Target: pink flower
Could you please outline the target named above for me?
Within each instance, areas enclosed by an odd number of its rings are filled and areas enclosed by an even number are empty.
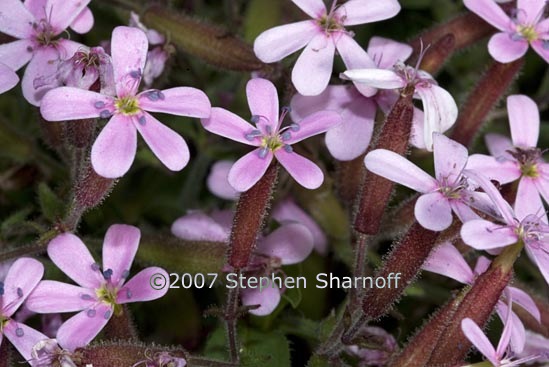
[[[432,177],[424,171],[400,155],[388,150],[378,149],[367,154],[364,161],[367,169],[374,173],[422,193],[415,205],[415,217],[422,226],[432,231],[441,231],[449,227],[452,222],[452,211],[464,222],[478,217],[469,206],[474,206],[485,211],[489,210],[488,200],[481,193],[475,192],[463,174],[463,170],[467,162],[468,153],[465,147],[439,133],[433,133],[434,159],[436,178]]]
[[[0,62],[0,94],[5,92],[11,89],[19,82],[19,78],[15,72],[10,68],[4,64]]]
[[[54,264],[79,285],[76,286],[56,281],[41,281],[27,301],[27,305],[30,310],[40,313],[80,312],[68,320],[58,329],[57,338],[62,346],[71,351],[89,344],[107,323],[113,314],[122,312],[121,305],[132,302],[139,302],[152,300],[162,297],[168,289],[154,290],[150,284],[151,277],[160,274],[168,279],[168,275],[163,269],[156,267],[146,268],[126,282],[131,265],[138,248],[140,233],[138,228],[126,225],[113,225],[108,230],[105,237],[103,249],[103,269],[97,264],[83,242],[76,236],[70,233],[60,234],[48,244],[48,254]]]
[[[293,123],[289,127],[281,128],[282,123],[287,111],[278,116],[278,98],[276,89],[270,81],[258,78],[249,81],[246,88],[249,106],[252,113],[252,122],[256,124],[255,128],[240,117],[222,108],[212,108],[211,118],[201,120],[206,130],[225,137],[257,148],[237,161],[230,170],[228,177],[229,182],[234,189],[241,192],[246,191],[259,181],[275,157],[279,162],[297,182],[306,188],[311,189],[317,188],[322,184],[324,176],[319,167],[314,163],[293,151],[291,145],[309,137],[322,133],[342,122],[339,113],[331,111],[321,111],[309,116],[298,123]]]
[[[549,363],[549,340],[541,335],[532,332],[528,330],[526,332],[526,344],[524,349],[521,353],[517,353],[517,357],[522,358],[535,355],[539,356],[536,362],[543,365],[543,363]],[[529,365],[535,363],[532,361],[529,363],[524,363]]]
[[[88,7],[84,7],[81,11],[72,22],[69,26],[74,32],[81,34],[85,34],[91,30],[94,24],[94,19],[93,15],[91,11]],[[45,16],[44,14],[48,14],[48,9],[52,9],[58,5],[50,0],[24,0],[24,4],[27,9],[38,19]]]
[[[137,93],[146,59],[148,41],[142,30],[129,27],[118,27],[113,30],[112,41],[112,60],[116,92],[116,97],[70,87],[56,88],[47,93],[42,102],[41,111],[43,117],[49,121],[59,121],[102,117],[110,119],[97,138],[92,147],[91,160],[94,170],[102,176],[109,178],[121,177],[128,171],[135,157],[137,145],[137,130],[142,135],[146,143],[167,168],[173,171],[179,171],[185,167],[189,159],[189,151],[187,145],[181,136],[161,123],[147,112],[159,112],[192,117],[209,117],[211,104],[205,94],[198,89],[187,87],[172,88],[163,91],[149,90]]]
[[[525,95],[511,95],[507,99],[510,127],[512,140],[497,134],[486,134],[486,142],[492,157],[480,154],[473,155],[469,158],[467,169],[475,171],[493,180],[497,180],[500,184],[505,184],[520,179],[517,191],[517,203],[529,202],[534,207],[541,209],[543,205],[540,195],[549,203],[549,164],[545,163],[542,157],[543,152],[536,146],[538,141],[540,125],[540,117],[538,108],[534,101]]]
[[[25,325],[14,320],[12,317],[35,288],[43,276],[44,268],[42,264],[36,260],[24,257],[18,259],[12,264],[7,273],[5,278],[0,283],[0,345],[2,342],[2,338],[6,337],[26,360],[31,359],[31,355],[32,347],[40,340],[47,337],[35,330]]]
[[[228,181],[228,175],[230,170],[234,163],[234,161],[230,160],[224,160],[216,162],[212,165],[210,173],[207,179],[207,186],[210,192],[216,196],[223,199],[228,200],[237,200],[240,193],[233,188]]]
[[[375,366],[387,366],[394,353],[398,352],[398,344],[394,337],[382,328],[373,326],[366,326],[361,329],[360,334],[362,340],[367,340],[366,346],[350,345],[345,348],[351,355],[356,356],[359,360],[358,367]]]
[[[36,78],[56,73],[58,62],[73,55],[81,45],[72,41],[57,37],[62,33],[81,16],[84,22],[92,13],[84,10],[91,0],[27,0],[24,5],[20,0],[1,0],[0,5],[0,31],[16,38],[17,40],[0,46],[0,60],[15,71],[30,61],[22,80],[23,95],[29,103],[38,106],[42,97],[49,87],[45,86],[41,88],[35,89],[33,83]],[[77,28],[81,23],[77,21]],[[93,24],[93,17],[90,22]]]
[[[516,12],[511,18],[492,0],[464,0],[465,6],[470,10],[475,13],[500,31],[492,36],[488,44],[488,49],[491,56],[496,60],[503,63],[507,63],[515,60],[525,55],[529,45],[547,62],[549,62],[549,19],[545,17],[546,0],[518,0]]]
[[[276,27],[268,30],[259,35],[254,43],[254,50],[258,58],[267,63],[276,62],[304,47],[305,49],[298,59],[292,71],[292,80],[299,93],[303,95],[318,95],[325,89],[331,76],[334,55],[336,48],[348,69],[371,67],[373,62],[366,52],[353,40],[352,35],[345,27],[388,19],[396,15],[400,10],[400,4],[395,0],[352,0],[336,7],[338,0],[334,0],[328,12],[322,0],[292,0],[297,6],[313,19]]]

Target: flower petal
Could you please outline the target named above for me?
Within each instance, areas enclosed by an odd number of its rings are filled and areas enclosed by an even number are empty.
[[[32,31],[32,25],[35,21],[34,17],[23,4],[20,0],[2,0],[0,3],[0,32],[21,39],[30,38]]]
[[[533,179],[528,177],[522,177],[518,186],[514,209],[515,209],[516,218],[520,221],[524,220],[529,215],[534,215],[538,216],[544,213],[545,211],[542,201],[537,189],[536,184],[537,179]]]
[[[526,246],[526,250],[530,258],[534,262],[535,262],[546,282],[549,286],[549,249],[547,245],[543,243],[539,242],[538,243],[529,245]]]
[[[92,91],[71,87],[59,87],[51,90],[46,93],[41,102],[40,110],[43,118],[48,121],[61,121],[82,119],[95,118],[99,117],[102,111],[106,107],[100,108],[96,106],[111,106],[113,102],[112,98]]]
[[[449,242],[445,242],[434,249],[422,267],[425,270],[446,276],[464,284],[472,284],[474,279],[474,275],[471,269],[459,251]]]
[[[4,293],[2,303],[3,308],[0,311],[3,316],[11,317],[35,288],[41,279],[44,273],[44,267],[39,261],[30,258],[22,257],[14,262],[9,269],[4,282]]]
[[[70,28],[77,33],[84,34],[90,31],[93,27],[94,23],[94,19],[93,14],[90,9],[86,6],[80,13],[73,21],[70,25]]]
[[[156,90],[150,90],[142,92],[138,97],[139,101],[139,106],[144,110],[151,112],[158,112],[182,116],[187,116],[199,118],[209,118],[211,111],[211,104],[204,92],[198,89],[190,87],[178,87],[160,91]],[[163,98],[157,98],[160,94]]]
[[[100,133],[97,138],[92,147],[91,156],[91,160],[94,170],[100,175],[107,178],[117,178],[123,176],[129,169],[135,157],[137,144],[137,136],[136,129],[130,118],[122,115],[114,115]]]
[[[21,83],[23,95],[28,102],[35,106],[40,106],[40,101],[46,92],[50,90],[52,86],[49,85],[35,89],[34,82],[35,79],[42,77],[56,74],[58,66],[59,58],[58,52],[52,48],[44,48],[35,52],[33,57],[27,66],[23,77]]]
[[[231,186],[239,192],[245,192],[258,182],[265,173],[273,158],[273,153],[269,150],[267,154],[264,158],[260,157],[260,149],[256,149],[242,157],[233,165],[229,172],[228,179]]]
[[[302,186],[308,189],[316,189],[322,184],[324,177],[322,170],[314,163],[308,159],[294,152],[288,152],[283,149],[279,149],[274,154],[276,158],[280,163],[297,182]]]
[[[280,290],[275,285],[270,283],[271,279],[267,278],[268,284],[265,281],[264,288],[259,289],[259,284],[257,288],[246,288],[242,290],[241,296],[243,305],[247,306],[260,305],[260,307],[249,311],[252,314],[258,316],[265,316],[271,314],[276,308],[280,302]]]
[[[514,61],[525,55],[528,48],[528,41],[521,39],[517,40],[513,40],[509,34],[505,33],[498,33],[492,36],[488,44],[488,49],[491,56],[497,61],[502,63],[506,63]]]
[[[398,74],[391,70],[373,68],[368,69],[358,69],[345,71],[342,75],[348,79],[374,88],[387,89],[395,89],[404,87],[407,83]]]
[[[538,166],[538,171],[540,175],[538,179],[534,181],[539,192],[547,203],[549,203],[549,164],[543,163],[538,163],[537,168]]]
[[[144,32],[138,28],[130,27],[120,26],[115,28],[112,34],[111,49],[112,60],[116,90],[118,97],[124,97],[128,95],[135,95],[141,79],[141,74],[144,70],[148,48],[148,41]]]
[[[512,140],[507,137],[499,134],[491,133],[485,134],[485,142],[489,152],[493,156],[497,158],[502,157],[506,157],[513,158],[508,154],[507,150],[511,149],[513,146]]]
[[[433,133],[434,161],[436,177],[439,182],[443,182],[445,179],[450,184],[454,184],[460,178],[462,170],[465,168],[468,158],[468,151],[464,146],[439,133]]]
[[[31,59],[33,55],[32,46],[32,41],[25,39],[21,40],[18,40],[0,45],[0,58],[1,62],[15,71],[19,69],[24,65]]]
[[[336,10],[336,14],[342,17],[344,25],[348,26],[374,22],[391,18],[398,14],[401,8],[397,0],[387,0],[383,1],[373,0],[350,0],[345,3]]]
[[[163,124],[151,115],[145,112],[143,115],[138,118],[134,117],[132,120],[135,127],[139,132],[149,147],[158,159],[171,171],[179,171],[185,167],[189,161],[190,155],[188,147],[184,139],[177,133],[170,128]]]
[[[540,122],[540,117],[538,108],[535,102],[527,96],[523,95],[512,95],[507,98],[507,107],[509,118],[512,139],[514,146],[526,148],[536,147],[538,142]]]
[[[407,44],[399,42],[389,39],[375,36],[370,39],[368,46],[367,51],[379,68],[384,69],[390,69],[398,62],[405,62],[411,55],[413,51],[413,48]]]
[[[498,181],[499,184],[504,184],[517,180],[521,175],[521,171],[516,162],[512,161],[499,161],[494,157],[481,154],[473,154],[468,158],[466,169],[474,171],[485,176],[489,179]]]
[[[258,78],[250,79],[246,86],[246,93],[249,106],[252,116],[259,116],[260,118],[256,124],[268,124],[274,131],[278,131],[279,127],[279,120],[278,116],[279,112],[279,102],[276,88],[273,83],[266,79]]]
[[[207,186],[210,192],[219,197],[223,199],[230,200],[236,200],[240,194],[228,183],[228,174],[235,161],[223,160],[214,163],[211,168],[210,173],[207,179]]]
[[[293,121],[299,121],[310,115],[322,110],[328,110],[341,112],[348,105],[353,102],[356,98],[361,96],[352,86],[336,85],[330,85],[320,94],[316,96],[304,96],[296,93],[292,98],[291,103],[291,109],[290,114]]]
[[[486,336],[474,321],[469,318],[466,318],[461,321],[461,327],[464,334],[479,351],[494,365],[499,365],[499,359],[493,346],[490,342]]]
[[[463,224],[461,231],[461,237],[466,244],[476,249],[482,250],[487,249],[491,249],[508,246],[517,242],[518,238],[513,229],[484,220],[472,220]]]
[[[254,41],[254,51],[257,57],[262,61],[266,63],[270,63],[278,61],[306,46],[320,31],[315,21],[309,20],[293,23],[272,28],[260,34]]]
[[[28,361],[32,359],[31,353],[35,345],[42,340],[49,339],[47,336],[32,328],[24,324],[11,320],[3,328],[3,333],[5,336],[18,351],[23,356],[24,360]]]
[[[531,45],[535,52],[539,54],[544,60],[544,61],[549,63],[549,48],[545,45],[547,44],[547,40],[542,40],[538,39],[531,42]]]
[[[331,76],[335,51],[335,46],[332,37],[322,33],[315,36],[308,44],[297,60],[292,71],[292,81],[298,92],[303,95],[319,95],[327,86]]]
[[[542,15],[546,5],[546,0],[517,0],[517,10],[524,13],[525,17],[525,23],[528,24],[536,23],[541,13]]]
[[[12,69],[5,65],[1,63],[0,64],[0,94],[5,92],[13,88],[19,81],[19,79],[17,75]]]
[[[210,117],[206,119],[201,119],[201,123],[206,130],[213,133],[232,140],[249,145],[258,146],[260,141],[256,140],[247,140],[245,136],[254,130],[253,126],[235,114],[223,108],[214,107],[212,108]]]
[[[292,2],[308,15],[314,18],[318,18],[321,16],[326,14],[326,8],[322,0],[292,0]]]
[[[94,267],[98,265],[93,258],[85,244],[78,237],[71,233],[64,233],[56,237],[49,243],[47,251],[50,258],[58,268],[78,284],[83,287],[94,289],[100,287],[103,278],[99,270],[94,270]]]
[[[449,201],[439,191],[421,195],[416,202],[414,211],[417,221],[425,228],[434,231],[441,231],[447,228],[451,225],[453,220],[451,207]]]
[[[285,143],[290,144],[294,144],[309,137],[320,134],[342,123],[341,113],[333,111],[320,111],[318,112],[306,117],[302,120],[298,122],[299,128],[297,131],[292,131],[289,139],[284,140]]]
[[[110,226],[104,238],[102,254],[103,264],[103,271],[110,269],[113,271],[111,280],[114,284],[118,284],[120,280],[126,278],[132,264],[139,245],[140,237],[140,230],[136,227],[128,225],[118,224]]]
[[[367,154],[364,160],[367,169],[372,172],[394,182],[401,184],[422,193],[426,193],[435,189],[437,185],[436,180],[414,164],[403,157],[391,151],[383,149],[376,149]]]
[[[48,0],[46,4],[46,13],[49,19],[49,22],[54,29],[54,33],[57,35],[63,32],[80,14],[87,6],[90,2],[90,0]]]
[[[148,267],[137,274],[128,281],[118,292],[116,302],[120,304],[135,302],[141,302],[154,300],[163,297],[167,292],[169,288],[169,284],[165,284],[161,289],[158,285],[160,283],[155,283],[155,278],[164,280],[162,282],[169,282],[169,275],[164,269],[157,267]]]
[[[309,256],[313,249],[313,237],[310,231],[304,225],[297,223],[286,223],[261,240],[256,251],[267,256],[279,258],[283,265],[289,265],[299,263],[303,261]]]
[[[536,320],[541,323],[541,315],[539,310],[535,302],[529,294],[522,290],[516,287],[508,286],[507,289],[510,293],[513,302],[519,305],[527,311]]]
[[[336,36],[334,35],[337,50],[341,57],[345,65],[347,70],[375,68],[376,66],[373,59],[370,56],[352,37],[342,31]],[[354,82],[355,86],[360,93],[368,97],[375,95],[377,91],[377,89],[368,86],[362,83]]]
[[[464,5],[470,10],[501,31],[508,29],[511,22],[509,18],[501,8],[492,0],[464,0]]]
[[[177,219],[171,226],[171,232],[176,236],[182,239],[192,241],[204,241],[227,242],[230,234],[230,228],[226,228],[219,224],[214,219],[200,211],[194,211]]]
[[[519,325],[515,325],[513,315],[517,319],[516,315],[512,312],[511,305],[511,301],[509,298],[508,306],[502,303],[497,304],[497,308],[506,313],[500,314],[504,323],[504,328],[500,337],[496,351],[496,355],[502,359],[505,354],[507,350],[513,334],[515,331],[519,332]],[[517,345],[518,349],[516,352],[521,352],[524,346],[524,335],[522,337],[522,342]],[[519,319],[518,322],[522,328],[522,333],[524,334],[524,327]]]
[[[416,87],[416,92],[421,98],[423,107],[425,120],[424,125],[424,137],[425,145],[428,150],[432,149],[433,136],[432,136],[433,132],[443,133],[453,126],[457,118],[458,112],[456,103],[452,96],[445,89],[433,84],[431,84],[426,87]]]
[[[88,308],[97,302],[94,290],[85,288],[56,281],[44,280],[37,286],[26,301],[26,307],[31,311],[38,313],[45,313],[74,312]]]
[[[112,308],[104,303],[100,303],[93,308],[82,311],[69,319],[62,324],[58,331],[57,336],[58,343],[68,350],[73,351],[78,348],[81,348],[89,344],[99,333],[107,323],[112,315]]]

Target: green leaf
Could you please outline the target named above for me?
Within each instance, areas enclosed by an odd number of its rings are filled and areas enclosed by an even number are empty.
[[[41,182],[38,187],[38,197],[40,206],[44,217],[52,222],[54,222],[63,216],[65,206],[62,200],[50,189],[46,183]]]
[[[280,19],[282,1],[264,0],[251,0],[248,5],[245,23],[245,39],[250,42],[253,42],[258,35],[264,31],[277,25],[279,25]]]
[[[4,237],[11,232],[13,228],[20,225],[27,220],[27,218],[32,212],[32,208],[28,207],[17,211],[12,214],[2,221],[2,223],[0,226],[0,230],[2,234],[2,237]]]

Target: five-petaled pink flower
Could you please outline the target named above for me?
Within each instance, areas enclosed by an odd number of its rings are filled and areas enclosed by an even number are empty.
[[[27,307],[32,311],[40,313],[79,312],[60,327],[57,334],[57,339],[62,346],[71,351],[88,344],[100,331],[113,315],[122,312],[122,304],[153,300],[164,296],[168,289],[155,290],[150,284],[154,276],[169,278],[166,271],[157,267],[146,268],[127,281],[131,265],[138,248],[140,237],[140,229],[127,225],[111,225],[106,234],[103,247],[103,267],[96,263],[86,246],[78,237],[70,233],[60,234],[48,244],[48,254],[54,264],[80,286],[76,286],[56,281],[41,281],[27,301]]]
[[[112,37],[111,51],[117,97],[70,87],[64,87],[53,89],[44,96],[41,107],[42,116],[49,121],[60,121],[101,117],[110,119],[97,138],[92,147],[91,160],[94,170],[102,176],[109,178],[121,177],[128,171],[135,157],[137,144],[137,130],[141,134],[149,147],[168,169],[175,171],[183,169],[188,162],[190,154],[187,145],[181,136],[160,122],[146,111],[159,112],[177,115],[204,118],[210,115],[211,105],[206,95],[198,89],[187,87],[180,87],[163,90],[147,90],[137,94],[146,60],[148,41],[144,32],[138,28],[120,26],[114,29]]]
[[[212,108],[211,118],[201,120],[205,129],[214,133],[257,148],[237,161],[230,170],[228,177],[229,182],[236,190],[241,192],[246,191],[259,181],[275,157],[297,182],[308,189],[316,189],[322,184],[324,176],[320,168],[314,163],[293,151],[291,145],[309,137],[324,132],[340,123],[341,119],[339,113],[331,111],[320,111],[303,119],[298,123],[294,123],[287,127],[280,128],[288,110],[284,110],[279,119],[278,110],[279,106],[276,88],[271,82],[265,79],[257,78],[249,81],[246,89],[249,106],[252,113],[252,122],[256,124],[255,127],[238,116],[222,108]]]
[[[512,17],[510,17],[492,0],[464,0],[465,6],[470,10],[475,13],[500,31],[492,36],[488,44],[488,49],[491,56],[496,60],[503,63],[511,62],[523,56],[527,52],[529,44],[546,62],[549,62],[549,19],[545,15],[546,0],[517,0],[517,8]]]
[[[338,0],[334,0],[329,12],[322,0],[291,0],[297,6],[313,19],[276,27],[268,30],[259,35],[254,42],[254,50],[259,59],[268,63],[278,61],[304,47],[305,49],[298,59],[292,71],[292,80],[299,93],[303,95],[318,95],[325,89],[331,76],[335,51],[338,51],[348,69],[373,67],[373,61],[352,37],[352,33],[346,30],[345,27],[388,19],[396,15],[400,10],[400,6],[397,0],[350,0],[336,7]]]
[[[76,24],[75,28],[83,32],[89,30],[93,24],[93,16],[89,25],[91,13],[86,7],[91,0],[27,0],[24,5],[20,0],[1,0],[0,5],[0,31],[18,39],[12,42],[0,45],[0,60],[12,69],[17,70],[30,61],[22,80],[23,95],[29,103],[38,106],[43,95],[51,86],[46,86],[35,88],[34,79],[55,74],[57,70],[58,62],[72,56],[82,45],[68,39],[58,38],[71,24]]]

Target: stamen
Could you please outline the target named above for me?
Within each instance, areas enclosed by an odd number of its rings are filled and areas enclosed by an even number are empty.
[[[99,264],[95,263],[94,262],[91,266],[91,269],[94,271],[98,271],[100,268]]]
[[[96,101],[94,105],[95,108],[98,109],[103,109],[105,107],[105,103],[102,101]]]
[[[250,119],[250,120],[253,124],[257,124],[261,119],[263,119],[267,122],[265,123],[270,123],[269,119],[265,116],[261,115],[252,115]]]
[[[258,154],[261,159],[264,159],[268,154],[269,149],[266,147],[262,147],[259,151],[259,153]]]
[[[284,145],[283,149],[288,153],[292,153],[293,152],[293,148],[289,145],[288,144]]]
[[[104,313],[103,317],[104,315],[104,318],[108,320],[112,315],[112,310],[108,310]]]
[[[0,282],[0,296],[3,296],[5,291],[4,288],[4,283],[2,282]]]
[[[137,70],[132,71],[128,74],[134,79],[136,79],[141,78],[142,74],[140,69]]]
[[[165,95],[159,90],[151,90],[145,94],[148,99],[152,101],[164,100],[165,99]]]
[[[104,271],[103,272],[103,276],[105,280],[110,280],[112,276],[113,272],[113,270],[112,269],[108,269]]]
[[[23,337],[24,335],[24,331],[23,329],[19,327],[19,329],[18,327],[15,331],[17,337]]]
[[[88,294],[82,294],[80,297],[82,300],[89,301],[93,300],[94,298]]]
[[[143,115],[138,118],[138,122],[139,124],[144,126],[146,123],[146,119],[145,115]]]
[[[266,125],[265,129],[266,129],[267,132],[270,136],[272,133],[272,127],[270,125]]]
[[[545,50],[549,50],[549,40],[543,40],[542,45],[543,49]]]
[[[125,279],[128,278],[128,277],[130,273],[130,271],[128,270],[126,270],[122,273],[121,278]]]
[[[262,136],[262,135],[261,131],[257,130],[253,130],[252,132],[245,134],[245,138],[249,141],[253,141],[256,138]]]
[[[128,289],[130,288],[126,289],[126,295],[128,299],[131,299],[133,295],[130,289]]]
[[[96,310],[94,309],[89,309],[87,312],[87,316],[91,318],[95,317],[96,315]]]
[[[17,290],[17,294],[19,298],[22,298],[23,296],[23,291],[22,289],[18,287]]]
[[[110,118],[112,115],[112,113],[108,110],[104,110],[100,112],[100,118],[107,119],[105,118]]]
[[[300,125],[297,123],[293,123],[290,125],[290,129],[295,132],[299,131],[300,129]]]
[[[288,131],[286,131],[281,134],[281,138],[283,141],[287,141],[287,140],[291,139],[291,133]]]

